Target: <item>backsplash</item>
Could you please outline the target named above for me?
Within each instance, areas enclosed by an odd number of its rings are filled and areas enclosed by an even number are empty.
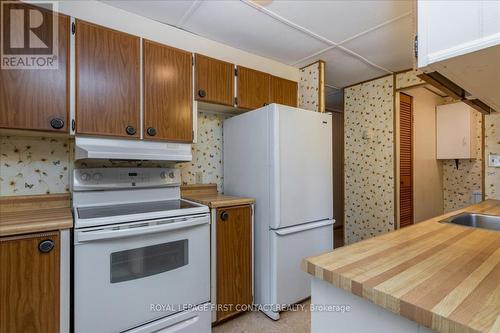
[[[11,136],[0,136],[0,196],[29,195],[63,193],[69,192],[70,147],[70,140],[66,138],[31,137]]]
[[[348,244],[379,235],[394,229],[394,167],[393,158],[394,148],[393,125],[393,75],[344,89],[345,107],[345,147],[345,237]]]
[[[482,150],[482,115],[478,112],[474,112],[474,122],[476,126],[476,159],[470,160],[460,160],[458,170],[454,160],[443,160],[443,189],[444,211],[448,212],[463,208],[472,204],[472,192],[477,191],[482,192],[482,161],[483,157]]]
[[[223,190],[223,121],[231,116],[217,113],[201,112],[198,115],[198,132],[197,143],[192,145],[193,161],[177,165],[181,168],[182,180],[184,184],[190,184],[197,183],[197,173],[202,177],[201,183],[213,183],[217,184],[218,189],[221,193]]]
[[[487,159],[489,153],[500,154],[500,114],[485,115],[485,151],[484,158]],[[495,199],[500,200],[500,168],[489,167],[486,162],[485,171],[485,195],[486,199]]]

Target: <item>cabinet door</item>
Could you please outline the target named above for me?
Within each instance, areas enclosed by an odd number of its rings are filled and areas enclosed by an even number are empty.
[[[192,122],[192,57],[191,53],[146,40],[144,40],[143,48],[144,56],[144,135],[145,139],[160,139],[174,141],[191,142],[193,129]]]
[[[200,101],[231,106],[234,104],[234,70],[235,66],[233,64],[211,58],[196,53],[195,58],[195,98]]]
[[[0,298],[3,306],[0,306],[0,333],[25,332],[59,332],[59,273],[60,269],[59,258],[59,232],[39,234],[0,238]],[[53,242],[54,246],[49,252],[41,252],[39,248],[40,243],[48,240]]]
[[[217,322],[231,316],[237,312],[234,307],[238,304],[252,304],[252,215],[251,206],[241,206],[217,209],[216,241],[217,257],[217,286],[216,299],[218,304],[224,304],[233,305],[226,311],[218,311],[216,316]]]
[[[77,20],[76,28],[76,134],[105,135],[127,137],[139,137],[140,101],[140,38],[82,21]]]
[[[68,130],[69,95],[68,91],[69,79],[69,31],[70,21],[68,16],[57,14],[55,16],[58,27],[58,69],[0,69],[0,127],[5,128],[50,131],[64,132]],[[49,11],[37,8],[44,16],[44,20],[48,20],[47,16],[54,15]],[[19,9],[29,9],[28,5],[16,3],[15,7]],[[41,29],[47,30],[47,25],[42,25]],[[42,31],[43,34],[53,33],[48,31]]]
[[[270,75],[266,73],[243,67],[238,66],[237,87],[238,103],[238,107],[249,109],[257,109],[270,103]]]
[[[290,106],[297,107],[297,94],[298,86],[297,82],[273,76],[271,76],[270,90],[271,98],[271,103],[276,103]]]

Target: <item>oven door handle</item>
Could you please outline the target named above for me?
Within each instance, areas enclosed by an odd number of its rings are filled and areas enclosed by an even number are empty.
[[[75,238],[76,243],[86,242],[100,240],[119,238],[135,236],[160,232],[177,230],[196,226],[209,223],[209,219],[207,215],[202,217],[190,218],[177,222],[167,223],[159,225],[151,225],[140,227],[134,227],[125,229],[113,230],[113,227],[109,228],[89,231],[76,231]]]

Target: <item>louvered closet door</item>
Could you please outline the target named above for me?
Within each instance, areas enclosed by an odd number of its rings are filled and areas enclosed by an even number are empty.
[[[400,166],[399,164],[400,172],[400,228],[402,228],[413,224],[413,152],[413,144],[412,97],[406,94],[400,93]]]

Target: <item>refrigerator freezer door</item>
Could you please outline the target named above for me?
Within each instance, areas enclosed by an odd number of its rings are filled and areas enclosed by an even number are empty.
[[[271,198],[274,209],[274,217],[271,222],[271,230],[321,220],[333,218],[332,195],[332,115],[276,105],[273,114],[271,154],[272,158],[272,165],[271,176],[274,184],[271,188]]]
[[[294,227],[271,231],[271,256],[272,260],[271,269],[271,304],[293,304],[310,296],[310,275],[301,270],[301,263],[304,258],[333,250],[333,220],[326,220],[304,225],[302,228]]]

